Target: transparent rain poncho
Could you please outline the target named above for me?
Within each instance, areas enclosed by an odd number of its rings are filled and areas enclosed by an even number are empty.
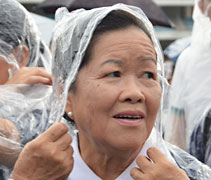
[[[3,83],[0,87],[0,177],[3,170],[4,172],[4,178],[8,179],[9,169],[12,168],[23,146],[28,142],[35,138],[47,128],[48,120],[47,100],[52,90],[51,86],[39,84],[34,85],[20,84],[13,84],[7,85]],[[21,4],[14,0],[0,0],[0,62],[10,66],[5,72],[9,74],[8,81],[12,78],[16,72],[20,71],[20,65],[22,56],[24,49],[24,45],[29,50],[29,56],[27,66],[30,67],[44,67],[47,72],[51,73],[51,55],[49,49],[39,37],[39,33],[34,21],[31,16]],[[4,67],[0,66],[0,71],[4,71]],[[10,124],[6,125],[5,126],[5,121]]]
[[[192,154],[205,163],[211,166],[210,158],[211,154],[211,143],[210,134],[211,130],[210,121],[207,117],[211,108],[211,96],[210,92],[211,86],[211,75],[210,71],[211,65],[211,1],[201,1],[201,3],[208,2],[203,15],[199,7],[199,0],[196,0],[193,14],[194,24],[191,40],[191,45],[182,53],[177,62],[171,88],[169,104],[169,114],[167,117],[165,126],[166,126],[165,134],[168,141],[179,146]]]
[[[188,175],[191,179],[204,180],[211,178],[211,170],[205,165],[204,165],[190,155],[176,147],[164,142],[161,136],[162,132],[161,121],[164,108],[163,103],[165,95],[165,87],[168,87],[164,77],[163,60],[162,54],[159,43],[154,33],[153,27],[142,11],[138,8],[122,4],[118,4],[113,6],[94,9],[88,11],[81,9],[69,13],[65,7],[57,10],[56,16],[57,24],[54,30],[52,48],[53,46],[53,62],[52,66],[53,86],[53,94],[51,98],[50,121],[52,122],[56,122],[61,120],[65,110],[69,89],[75,80],[77,76],[79,68],[84,56],[91,39],[94,31],[99,23],[112,11],[117,10],[125,11],[138,19],[144,26],[150,35],[156,51],[158,64],[157,65],[157,69],[162,89],[162,95],[160,108],[155,125],[150,136],[147,141],[151,143],[149,145],[158,147],[168,158],[172,162],[176,164],[180,167],[185,170]],[[72,124],[71,133],[74,137],[74,127]]]

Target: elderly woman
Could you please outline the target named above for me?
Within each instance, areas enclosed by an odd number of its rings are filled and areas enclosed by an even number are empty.
[[[57,13],[57,20],[59,20],[54,33],[53,48],[54,63],[53,68],[53,77],[54,89],[52,97],[50,117],[51,121],[60,120],[66,108],[67,116],[72,122],[71,130],[73,134],[73,124],[78,129],[71,144],[74,151],[72,160],[69,156],[62,160],[68,164],[74,159],[73,169],[69,168],[70,174],[68,179],[93,180],[106,179],[110,180],[149,179],[169,179],[173,180],[188,179],[210,179],[211,175],[210,169],[179,149],[168,146],[162,139],[159,133],[160,115],[162,111],[162,105],[164,89],[162,54],[154,34],[152,26],[142,11],[138,8],[121,4],[109,7],[94,9],[89,11],[79,10],[69,13],[64,9],[60,9]],[[30,162],[30,158],[27,154],[31,154],[34,164],[45,160],[49,161],[57,156],[54,149],[50,149],[46,158],[44,153],[40,152],[39,147],[45,148],[45,153],[48,149],[45,136],[48,131],[26,146],[26,150],[22,152],[16,164],[13,175],[14,179],[19,176],[33,178],[31,171],[24,172],[20,168]],[[44,168],[49,169],[48,164],[42,163],[38,165],[44,171],[34,175],[45,178]],[[29,167],[35,169],[36,165]],[[58,174],[53,179],[58,179]],[[59,133],[55,128],[55,134]],[[156,121],[158,126],[154,127]]]

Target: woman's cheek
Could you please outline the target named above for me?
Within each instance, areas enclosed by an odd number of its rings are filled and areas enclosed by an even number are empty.
[[[149,89],[148,88],[147,94],[148,98],[146,98],[147,100],[146,102],[149,104],[147,105],[151,114],[156,116],[157,113],[160,106],[161,97],[162,93],[161,88],[160,86],[156,86],[156,87]]]

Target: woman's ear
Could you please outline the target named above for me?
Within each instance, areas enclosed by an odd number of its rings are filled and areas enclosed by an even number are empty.
[[[74,120],[74,115],[72,105],[71,98],[69,97],[71,97],[70,93],[69,93],[66,105],[65,113],[66,111],[66,113],[69,117],[70,118],[73,120]],[[71,115],[70,117],[70,113],[71,111]]]
[[[23,67],[25,67],[27,65],[29,58],[29,53],[30,55],[29,50],[27,47],[28,46],[22,45],[20,45],[18,46],[14,49],[13,53],[17,60],[20,68]]]

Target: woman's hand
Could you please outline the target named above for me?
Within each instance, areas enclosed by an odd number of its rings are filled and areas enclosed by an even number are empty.
[[[19,133],[15,125],[10,121],[9,120],[0,118],[0,136],[1,136],[8,139],[12,140],[16,142],[19,142],[20,140]]]
[[[173,164],[156,148],[154,147],[148,149],[147,153],[149,157],[154,163],[154,164],[144,156],[139,156],[137,159],[137,163],[139,167],[140,168],[133,168],[131,171],[131,176],[132,176],[134,180],[189,180],[188,176],[186,175],[185,171],[184,171]]]
[[[68,129],[65,124],[61,123],[57,123],[52,126],[45,132],[34,140],[27,144],[26,145],[20,154],[18,160],[17,160],[14,168],[13,177],[14,180],[29,180],[27,179],[34,180],[66,180],[68,176],[72,170],[74,161],[72,156],[73,154],[73,150],[70,144],[72,140],[71,136],[67,133]]]
[[[19,133],[15,125],[10,121],[9,120],[0,118],[0,164],[5,166],[11,168],[13,167],[18,157],[21,148],[19,142],[20,144],[20,138]]]
[[[27,84],[32,85],[37,84],[39,83],[48,85],[52,85],[52,79],[50,74],[46,72],[44,68],[40,67],[23,67],[14,74],[11,79],[6,82],[5,84]]]

